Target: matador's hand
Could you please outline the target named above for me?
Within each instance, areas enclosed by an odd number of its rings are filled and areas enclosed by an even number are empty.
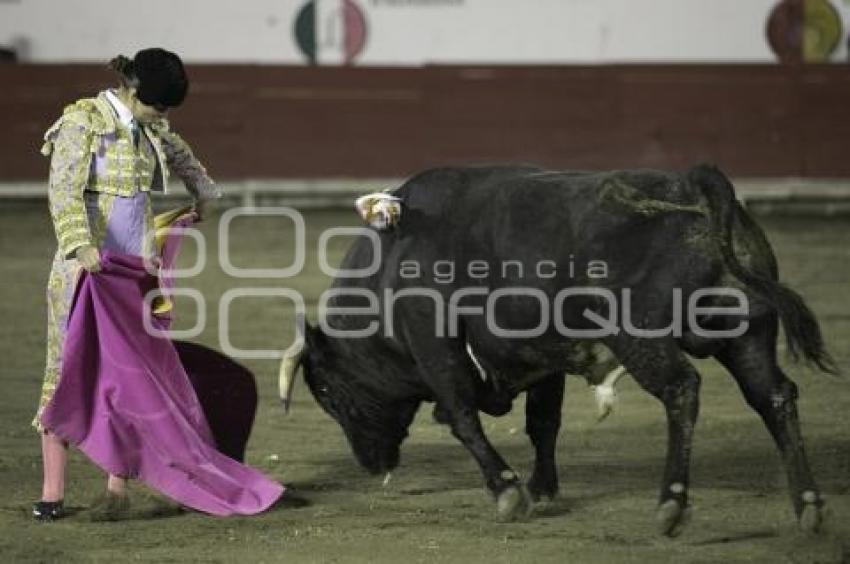
[[[91,245],[83,245],[76,250],[76,256],[82,267],[91,273],[99,272],[101,270],[100,259],[100,254],[97,248]]]
[[[193,201],[192,211],[196,216],[196,222],[202,221],[206,213],[207,201],[203,199],[197,199]]]

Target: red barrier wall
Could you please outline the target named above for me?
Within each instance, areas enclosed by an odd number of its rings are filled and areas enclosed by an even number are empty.
[[[422,69],[197,65],[189,67],[192,84],[188,102],[172,114],[173,127],[185,136],[217,178],[346,177],[404,176],[428,166],[470,162],[531,162],[560,168],[685,167],[699,161],[714,161],[733,176],[788,176],[830,177],[850,175],[850,163],[844,143],[850,136],[850,71],[841,65],[629,65],[578,67],[428,67]],[[45,178],[48,164],[38,153],[43,132],[59,114],[64,103],[112,84],[115,78],[103,67],[88,65],[8,65],[0,65],[0,108],[5,132],[0,139],[0,181]]]

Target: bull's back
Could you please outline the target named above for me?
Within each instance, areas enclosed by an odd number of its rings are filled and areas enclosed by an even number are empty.
[[[598,172],[552,171],[529,167],[471,167],[437,169],[419,174],[395,192],[406,203],[401,228],[406,255],[413,259],[452,260],[467,266],[470,261],[483,260],[502,266],[507,262],[520,261],[534,269],[542,261],[555,263],[559,266],[579,263],[580,271],[592,260],[606,261],[626,269],[640,261],[658,246],[654,241],[663,237],[659,230],[668,220],[665,213],[654,213],[646,202],[659,202],[686,210],[699,206],[700,193],[677,174],[649,170]],[[705,220],[692,213],[685,221]],[[567,272],[574,279],[584,278],[573,270]]]

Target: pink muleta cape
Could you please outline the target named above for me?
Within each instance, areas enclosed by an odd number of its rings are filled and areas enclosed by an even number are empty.
[[[275,503],[285,488],[256,470],[218,452],[198,399],[170,339],[148,333],[143,324],[144,295],[161,285],[159,279],[146,271],[143,258],[106,251],[102,253],[102,270],[94,275],[83,271],[78,283],[68,322],[60,382],[42,417],[43,426],[75,445],[102,469],[115,475],[138,479],[185,506],[218,516],[259,513]],[[162,250],[163,269],[173,266],[180,243],[179,232],[171,231],[164,239]],[[171,324],[167,315],[148,315],[153,327],[164,330]],[[186,214],[172,223],[173,227],[186,227],[195,218]],[[171,288],[172,279],[161,280],[162,289]]]

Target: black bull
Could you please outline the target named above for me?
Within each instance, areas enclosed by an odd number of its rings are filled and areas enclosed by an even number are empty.
[[[823,503],[806,460],[796,410],[797,388],[776,363],[777,322],[782,321],[791,353],[827,371],[834,370],[814,316],[797,294],[777,282],[777,263],[764,234],[735,199],[731,183],[717,168],[699,165],[685,174],[641,170],[600,173],[556,172],[527,167],[443,168],[420,173],[394,192],[405,205],[398,226],[375,234],[380,240],[380,263],[371,276],[337,276],[327,306],[324,328],[301,327],[302,339],[283,362],[282,387],[287,395],[297,366],[303,364],[305,380],[320,406],[340,423],[359,462],[371,472],[389,471],[399,463],[399,448],[421,401],[434,401],[455,435],[479,463],[486,485],[496,498],[500,517],[509,519],[528,515],[532,499],[554,496],[559,489],[553,453],[560,424],[565,373],[588,373],[600,347],[609,350],[643,388],[664,403],[669,427],[668,453],[660,495],[659,520],[663,533],[676,535],[688,516],[689,457],[698,412],[700,376],[686,355],[717,358],[736,379],[749,405],[759,413],[776,442],[788,472],[792,502],[803,527],[818,528]],[[535,467],[526,488],[486,438],[479,419],[479,410],[500,414],[508,410],[513,397],[526,391],[526,430],[536,451]],[[352,245],[341,268],[363,269],[373,264],[375,243],[363,235]],[[565,331],[606,328],[591,339]],[[467,343],[487,373],[483,380],[466,349]],[[724,294],[694,294],[706,288],[732,288]],[[690,308],[677,316],[675,303],[690,304]],[[494,327],[517,333],[496,334]]]

